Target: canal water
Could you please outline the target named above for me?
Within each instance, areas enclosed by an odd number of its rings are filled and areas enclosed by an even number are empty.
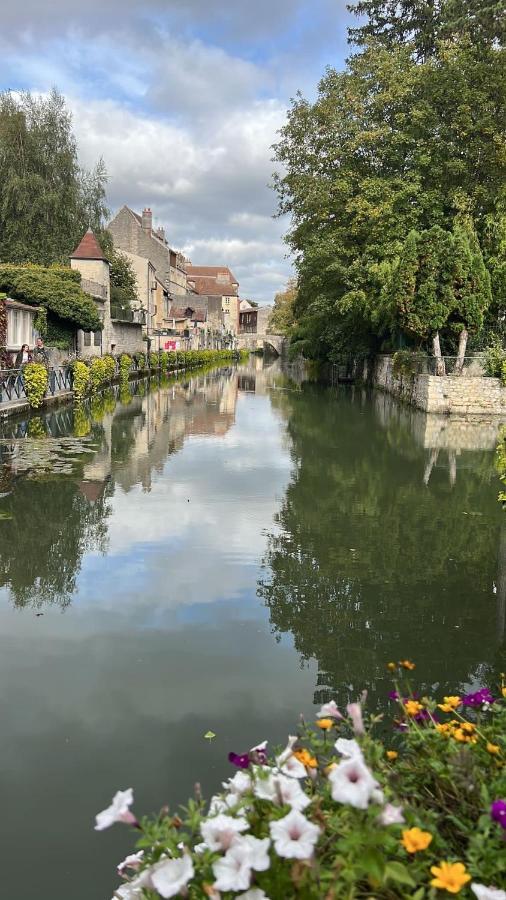
[[[353,387],[326,388],[282,374],[278,366],[253,358],[244,366],[184,376],[174,382],[141,382],[130,391],[108,392],[82,413],[65,407],[27,422],[6,421],[0,429],[0,771],[2,895],[12,900],[109,900],[118,881],[114,868],[131,846],[131,834],[120,826],[100,834],[93,831],[94,817],[117,789],[134,788],[138,814],[185,801],[198,779],[208,796],[229,773],[228,751],[242,752],[265,738],[281,743],[301,714],[311,715],[315,705],[334,696],[341,705],[367,687],[371,704],[387,709],[386,661],[414,657],[420,687],[452,694],[463,687],[493,683],[506,665],[504,654],[506,595],[506,519],[497,500],[499,485],[493,462],[498,423],[458,423],[407,409],[386,396]]]

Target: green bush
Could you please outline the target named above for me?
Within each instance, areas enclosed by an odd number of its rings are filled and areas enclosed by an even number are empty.
[[[0,291],[5,291],[11,297],[33,305],[42,306],[55,316],[87,331],[101,331],[102,324],[92,297],[80,288],[81,273],[71,269],[59,266],[49,267],[25,265],[0,264]]]
[[[486,375],[490,377],[503,377],[503,368],[506,361],[506,352],[499,341],[495,341],[485,352],[484,365]]]
[[[415,352],[403,350],[399,350],[393,355],[392,362],[392,374],[397,378],[402,377],[413,378],[422,371],[422,363],[427,359],[426,354],[419,352]]]
[[[45,366],[39,363],[28,363],[23,370],[23,379],[27,398],[31,408],[37,409],[41,406],[47,390],[48,384],[48,372]]]
[[[149,363],[151,368],[156,369],[158,368],[160,364],[160,360],[159,355],[157,352],[151,352],[149,355]]]
[[[81,403],[84,399],[88,391],[90,383],[90,367],[83,362],[78,360],[73,365],[73,383],[74,399],[76,403]]]
[[[162,896],[219,897],[225,900],[245,894],[253,900],[288,898],[340,900],[434,900],[449,893],[467,898],[503,896],[492,891],[506,884],[506,857],[504,839],[506,832],[506,688],[504,683],[462,696],[416,699],[408,673],[415,665],[407,660],[388,664],[394,675],[391,723],[384,723],[382,715],[367,713],[364,700],[350,704],[341,712],[333,701],[323,705],[313,726],[300,722],[284,750],[269,753],[265,742],[247,752],[229,753],[229,761],[239,769],[223,786],[225,790],[204,803],[199,791],[178,814],[166,807],[156,816],[138,820],[129,808],[134,801],[131,789],[116,795],[112,805],[96,817],[99,831],[118,821],[128,822],[136,828],[138,856],[124,861],[121,895],[151,898]]]
[[[144,369],[146,366],[146,354],[143,352],[137,352],[133,354],[134,358],[137,363],[139,369]]]
[[[120,355],[119,364],[119,368],[120,382],[124,383],[128,381],[129,376],[132,364],[132,357],[125,353]]]

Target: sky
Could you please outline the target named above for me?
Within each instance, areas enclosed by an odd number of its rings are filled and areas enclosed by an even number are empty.
[[[344,0],[162,0],[54,0],[49,4],[37,0],[0,0],[0,88],[46,93],[55,85],[65,96],[72,113],[82,166],[91,167],[102,156],[108,172],[108,202],[113,214],[125,203],[138,212],[149,205],[155,226],[164,225],[169,243],[187,254],[195,265],[229,265],[240,283],[240,295],[268,304],[289,278],[291,265],[283,235],[287,227],[286,219],[275,218],[277,198],[270,185],[274,168],[271,148],[284,121],[291,99],[298,90],[311,98],[327,64],[341,68],[347,55],[346,28],[351,19]]]

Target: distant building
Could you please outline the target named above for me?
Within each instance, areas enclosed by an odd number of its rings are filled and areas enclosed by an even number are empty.
[[[220,297],[224,321],[225,329],[235,335],[239,332],[239,283],[229,268],[225,266],[197,266],[187,263],[186,268],[189,288],[194,290],[198,295],[215,296]]]
[[[246,333],[257,333],[258,317],[258,308],[253,306],[248,300],[244,299],[240,301],[239,322],[239,333],[243,334]]]
[[[188,292],[186,266],[186,260],[182,254],[170,247],[165,237],[165,230],[161,227],[153,230],[152,219],[152,212],[150,208],[145,208],[140,216],[125,204],[107,226],[112,236],[115,248],[149,261],[157,276],[168,292],[171,297],[184,296]]]

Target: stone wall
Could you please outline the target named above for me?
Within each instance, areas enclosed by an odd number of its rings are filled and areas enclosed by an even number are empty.
[[[392,356],[377,356],[372,363],[366,362],[361,373],[363,380],[370,380],[373,385],[395,396],[405,400],[414,406],[427,412],[465,416],[470,415],[506,415],[506,389],[498,378],[480,377],[419,375],[414,377],[406,376],[394,377]]]
[[[116,320],[112,320],[111,325],[111,345],[115,345],[113,351],[115,355],[122,353],[146,352],[147,345],[143,338],[142,326],[137,323],[133,323]],[[109,351],[113,348],[109,347]]]

